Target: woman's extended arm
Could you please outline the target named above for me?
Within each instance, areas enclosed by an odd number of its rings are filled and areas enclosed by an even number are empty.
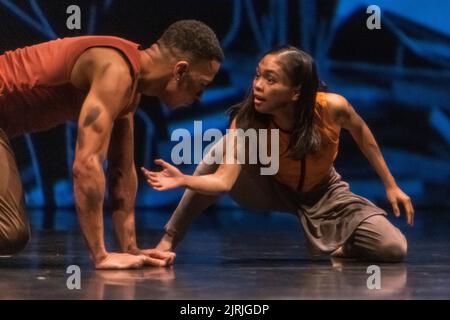
[[[161,191],[182,187],[207,195],[216,195],[227,192],[231,189],[240,173],[240,164],[235,163],[231,164],[221,164],[215,173],[207,175],[197,176],[185,175],[174,166],[160,159],[159,159],[154,162],[163,167],[163,170],[159,172],[150,171],[144,168],[141,168],[147,180],[147,183],[156,190]]]

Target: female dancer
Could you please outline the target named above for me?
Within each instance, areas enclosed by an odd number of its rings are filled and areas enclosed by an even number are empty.
[[[405,209],[407,222],[412,226],[414,212],[410,198],[398,187],[386,164],[370,129],[345,98],[337,94],[318,92],[319,83],[314,60],[306,53],[294,47],[284,46],[268,52],[259,63],[253,83],[252,91],[245,101],[232,108],[231,129],[279,129],[279,171],[273,176],[261,175],[257,165],[233,163],[213,164],[205,159],[200,163],[193,176],[184,175],[175,167],[162,160],[155,161],[164,168],[162,172],[152,172],[142,168],[149,184],[158,191],[181,187],[188,188],[166,227],[166,231],[157,248],[172,251],[184,235],[192,220],[216,200],[221,193],[228,192],[242,206],[252,209],[267,209],[294,213],[300,218],[312,253],[326,253],[336,257],[351,257],[356,259],[383,262],[400,262],[406,257],[407,243],[402,233],[388,221],[386,212],[368,200],[351,192],[348,185],[335,170],[333,164],[338,152],[339,138],[341,127],[348,130],[385,185],[387,197],[396,216],[400,215],[400,204]],[[206,156],[211,158],[214,149]]]

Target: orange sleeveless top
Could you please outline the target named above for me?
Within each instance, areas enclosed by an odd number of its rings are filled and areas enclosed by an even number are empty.
[[[59,39],[7,52],[0,56],[0,126],[10,138],[25,133],[46,130],[67,121],[77,120],[83,102],[87,94],[73,86],[70,82],[71,72],[75,63],[82,53],[91,47],[110,47],[119,50],[129,62],[133,81],[133,93],[128,104],[121,114],[133,111],[137,106],[140,96],[136,91],[137,77],[140,71],[139,56],[139,45],[121,38],[106,36],[85,36]]]
[[[295,160],[289,157],[287,150],[289,144],[290,136],[289,132],[279,130],[280,139],[280,149],[279,170],[275,177],[279,182],[288,186],[299,192],[308,192],[328,176],[329,172],[338,153],[340,128],[332,122],[329,112],[326,99],[326,93],[320,92],[317,95],[316,104],[314,112],[314,119],[315,125],[321,137],[321,148],[317,153],[307,155],[304,160]],[[269,128],[275,129],[279,129],[272,121]]]

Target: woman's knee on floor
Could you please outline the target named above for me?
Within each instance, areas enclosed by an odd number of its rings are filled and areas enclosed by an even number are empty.
[[[398,230],[397,234],[393,235],[394,234],[387,235],[380,240],[377,246],[378,255],[381,260],[385,262],[402,262],[406,258],[407,252],[407,242],[405,238],[402,233]]]
[[[378,240],[378,248],[379,254],[382,259],[387,262],[399,262],[403,261],[406,257],[407,253],[407,241],[405,237],[401,231],[397,228],[384,216],[375,216],[374,218],[377,225],[380,236]]]
[[[348,246],[349,251],[353,252],[362,259],[380,262],[401,262],[406,258],[407,252],[407,242],[405,237],[400,230],[393,225],[384,215],[376,215],[364,220],[356,230]]]

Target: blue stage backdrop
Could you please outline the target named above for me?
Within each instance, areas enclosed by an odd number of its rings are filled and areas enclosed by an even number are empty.
[[[196,19],[206,22],[217,32],[227,57],[218,76],[200,103],[182,111],[170,112],[155,99],[144,98],[136,115],[136,152],[137,166],[151,166],[154,158],[159,157],[170,160],[171,147],[176,143],[170,141],[172,130],[183,127],[193,132],[194,120],[203,120],[203,130],[210,128],[226,129],[228,124],[226,109],[241,100],[250,86],[257,60],[267,50],[278,44],[291,44],[311,53],[317,60],[321,78],[327,85],[327,90],[344,95],[364,118],[375,133],[389,166],[400,185],[412,198],[416,206],[450,208],[450,23],[448,18],[450,2],[438,0],[421,1],[417,0],[376,1],[348,0],[299,1],[277,0],[204,0],[182,1],[92,0],[32,0],[26,1],[0,0],[0,52],[57,38],[92,34],[120,36],[147,46],[156,40],[169,24],[180,19]],[[72,207],[74,202],[71,177],[71,164],[73,160],[76,127],[69,123],[50,131],[16,138],[13,143],[26,191],[27,204],[31,207]],[[344,134],[336,166],[355,192],[377,202],[385,201],[383,186],[348,134]],[[141,178],[137,204],[142,207],[161,207],[172,206],[178,201],[182,191],[158,193],[145,186]],[[70,5],[77,5],[81,10],[81,30],[69,30],[66,25],[69,15],[66,11]],[[377,5],[381,12],[381,29],[369,29],[366,24],[371,14],[366,11],[370,5]],[[227,207],[235,205],[225,197],[219,204]],[[193,172],[193,164],[180,167],[186,172]]]

